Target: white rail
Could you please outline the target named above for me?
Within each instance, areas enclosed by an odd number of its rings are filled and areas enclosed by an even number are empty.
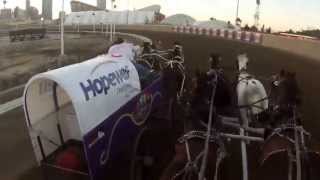
[[[15,109],[21,106],[22,104],[22,98],[17,98],[19,99],[15,99],[4,104],[0,105],[0,115],[5,114],[5,113]]]

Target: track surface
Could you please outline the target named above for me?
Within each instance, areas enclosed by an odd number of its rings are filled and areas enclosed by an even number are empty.
[[[315,60],[297,56],[286,52],[237,42],[192,35],[188,35],[172,33],[137,31],[130,31],[130,33],[134,33],[146,36],[154,40],[162,40],[162,48],[169,48],[175,40],[183,44],[186,60],[186,64],[189,70],[192,71],[198,68],[205,70],[207,66],[208,53],[215,52],[222,54],[223,58],[223,66],[226,67],[226,72],[230,75],[230,79],[234,81],[236,74],[236,55],[240,52],[246,52],[250,59],[249,71],[254,75],[267,77],[278,72],[282,68],[296,72],[299,84],[303,92],[303,98],[304,102],[302,107],[303,119],[305,127],[308,130],[316,137],[320,138],[320,131],[316,131],[320,128],[320,108],[319,102],[320,98],[320,85],[319,81],[320,73],[320,63]],[[0,152],[0,158],[2,162],[0,165],[0,179],[37,179],[37,174],[28,170],[36,164],[33,157],[31,146],[25,125],[23,112],[21,108],[0,116],[0,141],[1,145]],[[235,175],[236,179],[241,179],[239,172],[229,172]],[[240,163],[238,159],[234,160]]]
[[[267,78],[279,72],[283,68],[289,71],[296,72],[298,82],[303,94],[303,104],[301,109],[303,114],[304,127],[311,132],[316,137],[320,138],[320,131],[317,131],[320,127],[320,61],[299,56],[286,52],[274,49],[239,42],[213,38],[209,38],[205,36],[191,35],[173,33],[153,32],[129,31],[132,33],[141,34],[150,38],[154,41],[161,40],[164,48],[170,48],[170,47],[174,41],[178,41],[183,45],[187,67],[191,72],[198,68],[206,71],[208,63],[207,62],[209,54],[212,52],[221,53],[223,60],[222,64],[225,68],[225,70],[229,76],[230,80],[234,81],[236,77],[236,55],[242,52],[246,52],[250,60],[249,65],[249,72],[258,77],[263,77]],[[264,81],[265,86],[269,85]]]

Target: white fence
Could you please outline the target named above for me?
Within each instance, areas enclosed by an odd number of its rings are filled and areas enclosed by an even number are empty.
[[[117,12],[95,11],[87,11],[85,12],[73,12],[66,16],[65,23],[65,25],[90,25],[97,24],[95,25],[102,24],[146,24],[154,22],[155,18],[155,12],[149,11],[125,11]]]

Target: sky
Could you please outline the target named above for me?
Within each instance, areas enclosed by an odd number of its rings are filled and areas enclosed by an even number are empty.
[[[275,30],[286,30],[291,29],[295,30],[320,28],[320,0],[261,0],[260,13],[260,25],[265,24],[266,28],[270,26]],[[189,15],[198,20],[207,20],[211,17],[221,20],[234,22],[236,14],[237,0],[115,0],[117,5],[117,10],[124,10],[129,8],[130,10],[142,8],[149,5],[158,4],[162,7],[161,12],[167,16],[179,13],[184,13]],[[240,0],[239,13],[239,17],[243,20],[243,24],[253,25],[254,21],[254,15],[256,11],[256,0]],[[18,6],[24,9],[25,7],[25,0],[8,0],[7,7],[13,8]],[[53,0],[53,16],[57,18],[63,0]],[[31,0],[31,6],[37,7],[41,13],[42,0]],[[70,0],[64,0],[65,4],[65,11],[70,12]],[[79,0],[89,4],[96,5],[96,0]],[[107,0],[107,10],[110,5],[111,0]],[[3,6],[1,3],[1,9]]]

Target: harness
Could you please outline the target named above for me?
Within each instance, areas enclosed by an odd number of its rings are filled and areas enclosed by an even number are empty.
[[[198,179],[203,180],[205,176],[205,171],[207,167],[207,161],[209,150],[209,144],[215,142],[213,143],[217,143],[218,147],[219,147],[216,153],[217,157],[216,163],[215,180],[217,180],[218,176],[218,170],[222,160],[226,157],[226,152],[225,147],[219,135],[216,131],[211,130],[213,113],[215,113],[214,106],[213,107],[216,89],[218,78],[218,73],[215,71],[213,71],[214,75],[212,80],[213,86],[210,104],[209,120],[208,121],[207,131],[191,131],[179,138],[178,141],[180,144],[184,143],[186,149],[187,159],[188,160],[185,166],[179,171],[175,175],[172,179],[175,179],[183,175],[183,179],[187,177],[192,173],[198,172]],[[191,158],[189,140],[197,138],[205,141],[204,149],[193,159]],[[200,169],[198,166],[200,160],[202,160]]]
[[[311,137],[311,134],[305,130],[302,126],[295,127],[294,125],[285,124],[281,124],[283,125],[280,125],[280,127],[274,129],[272,133],[266,138],[265,142],[269,141],[274,135],[278,135],[278,136],[286,139],[292,143],[294,144],[295,142],[295,140],[288,136],[282,133],[289,130],[290,130],[294,131],[296,127],[297,131],[303,135],[305,135],[309,137]]]
[[[306,149],[304,138],[305,134],[309,139],[311,136],[311,134],[305,130],[304,129],[302,126],[296,127],[293,126],[295,125],[282,124],[281,127],[274,129],[272,133],[269,135],[265,141],[266,144],[270,139],[276,135],[287,140],[292,145],[290,146],[294,146],[296,142],[295,139],[292,138],[285,134],[282,133],[285,131],[292,130],[293,134],[295,130],[295,129],[300,133],[301,143],[298,144],[301,146],[302,146],[302,150],[305,151]],[[299,148],[298,146],[299,150],[298,150],[296,148],[295,153],[293,148],[287,148],[277,149],[267,153],[265,157],[261,160],[260,164],[264,164],[265,161],[271,156],[275,154],[287,151],[288,157],[288,180],[292,180],[293,173],[292,175],[293,167],[293,163],[298,163],[298,159],[296,155],[297,151],[301,151],[300,150],[300,146]],[[299,155],[300,157],[300,152]]]
[[[222,161],[227,155],[225,146],[219,135],[216,131],[211,131],[213,132],[209,134],[211,135],[207,135],[207,132],[203,131],[189,131],[189,132],[185,134],[181,137],[178,139],[178,143],[185,144],[187,156],[188,161],[184,167],[175,174],[172,178],[172,180],[182,176],[184,180],[190,174],[198,172],[200,169],[198,165],[200,161],[203,157],[205,153],[206,152],[202,151],[193,159],[192,160],[190,149],[189,140],[193,139],[197,139],[206,140],[207,136],[209,136],[209,142],[212,143],[217,143],[219,148],[218,149],[216,153],[217,157],[215,169],[215,175],[214,180],[217,180],[218,176],[218,172],[220,165]]]
[[[158,63],[160,70],[162,70],[169,67],[170,68],[174,70],[182,76],[182,81],[179,88],[179,92],[177,94],[178,99],[182,96],[185,85],[186,75],[185,76],[184,58],[182,52],[180,52],[180,55],[174,55],[174,50],[170,49],[166,51],[153,51],[149,53],[143,54],[138,58],[138,61],[142,61],[143,62],[149,66],[149,68],[154,69],[155,63]],[[168,55],[173,55],[169,59],[165,57],[163,57]],[[152,62],[149,62],[150,58],[152,59]]]

